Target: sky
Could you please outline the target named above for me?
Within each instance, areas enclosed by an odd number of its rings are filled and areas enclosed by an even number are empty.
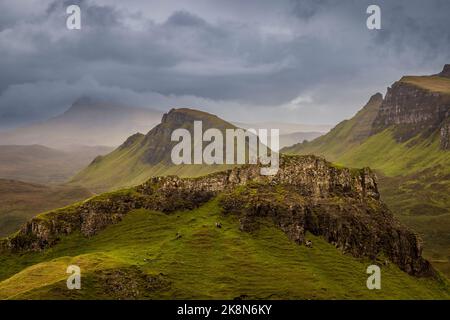
[[[0,5],[0,130],[47,119],[63,112],[80,96],[90,96],[134,106],[165,110],[174,107],[192,107],[213,113],[230,121],[251,122],[276,121],[311,124],[334,124],[353,115],[377,92],[385,93],[387,87],[404,75],[439,73],[445,63],[450,63],[450,29],[448,25],[450,0],[392,0],[388,1],[364,0],[131,0],[70,0],[1,0]],[[66,25],[66,7],[75,3],[81,7],[81,30],[67,30]],[[381,30],[370,30],[366,27],[367,7],[373,3],[381,7]]]

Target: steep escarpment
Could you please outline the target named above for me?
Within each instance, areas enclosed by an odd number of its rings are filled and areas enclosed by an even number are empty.
[[[394,136],[397,142],[404,142],[419,134],[426,138],[436,132],[444,131],[441,137],[441,146],[446,147],[446,138],[445,134],[448,126],[447,120],[450,116],[450,94],[444,91],[439,91],[439,86],[447,82],[450,88],[450,79],[435,77],[403,77],[400,81],[396,82],[392,87],[388,88],[387,93],[372,126],[373,127],[372,134],[378,133],[390,127],[394,127]]]
[[[441,150],[448,150],[449,146],[450,91],[450,65],[446,65],[441,73],[430,76],[405,76],[388,88],[384,100],[380,94],[373,95],[368,103],[352,118],[341,122],[327,134],[310,142],[300,143],[281,151],[294,154],[314,154],[323,156],[332,161],[340,161],[349,154],[352,153],[370,140],[386,145],[388,141],[380,141],[380,134],[388,130],[397,144],[408,142],[414,138],[414,142],[409,145],[416,144],[428,139],[427,146],[439,140],[437,144]],[[373,166],[370,159],[363,159],[369,162],[360,164]],[[387,159],[383,162],[391,162],[393,159]],[[428,163],[434,163],[433,159],[429,159]]]
[[[353,170],[335,167],[323,159],[312,156],[286,156],[281,158],[280,169],[275,176],[260,176],[259,167],[249,165],[199,178],[184,179],[173,176],[152,178],[145,183],[134,188],[102,195],[76,205],[40,215],[25,224],[19,232],[3,242],[4,249],[15,251],[30,250],[40,250],[55,244],[64,236],[77,231],[88,237],[99,232],[108,225],[118,222],[131,210],[139,208],[151,209],[168,213],[180,210],[190,210],[198,207],[214,197],[218,197],[224,214],[238,215],[242,231],[251,231],[257,228],[260,219],[268,217],[295,242],[303,243],[306,232],[323,237],[338,248],[355,256],[374,258],[381,255],[386,257],[399,266],[404,271],[414,275],[430,275],[434,273],[428,262],[421,257],[421,246],[420,241],[415,234],[398,223],[386,207],[379,199],[376,177],[369,169]]]

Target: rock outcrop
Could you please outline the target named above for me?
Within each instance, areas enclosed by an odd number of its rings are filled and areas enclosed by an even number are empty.
[[[275,176],[260,176],[260,166],[248,165],[198,178],[183,179],[173,176],[152,178],[142,185],[130,189],[101,195],[76,205],[39,215],[24,225],[18,233],[3,241],[2,246],[11,251],[42,250],[57,243],[61,237],[78,231],[87,236],[92,236],[107,226],[118,222],[130,210],[143,208],[170,213],[177,210],[189,210],[197,207],[217,196],[225,214],[239,214],[242,231],[251,231],[258,226],[258,220],[262,217],[269,217],[294,241],[302,243],[307,231],[323,237],[344,251],[357,257],[364,256],[373,259],[382,253],[409,274],[424,276],[433,274],[433,270],[428,262],[422,258],[420,241],[415,234],[397,222],[387,208],[379,199],[376,177],[369,169],[352,170],[333,166],[323,159],[312,156],[282,156],[280,163],[280,169]]]

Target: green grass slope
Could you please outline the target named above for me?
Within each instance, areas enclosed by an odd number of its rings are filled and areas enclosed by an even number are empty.
[[[371,125],[377,114],[379,108],[382,102],[382,95],[378,93],[371,97],[367,104],[353,117],[351,119],[342,121],[328,133],[310,142],[300,143],[288,148],[282,149],[282,152],[289,154],[313,154],[325,157],[329,160],[334,161],[344,154],[349,150],[363,142],[370,135]]]
[[[312,248],[300,246],[289,240],[283,232],[267,220],[258,231],[251,233],[241,232],[236,216],[222,216],[216,200],[212,200],[196,210],[166,214],[143,210],[136,210],[128,214],[120,223],[110,226],[95,236],[88,238],[75,234],[64,238],[59,244],[42,252],[0,256],[0,299],[218,299],[248,298],[255,299],[450,299],[450,288],[447,281],[412,277],[401,271],[394,264],[382,265],[382,289],[370,291],[366,286],[366,269],[372,262],[346,255],[320,238],[309,235],[314,244]],[[66,290],[66,269],[69,264],[75,264],[81,267],[81,290]],[[222,222],[222,229],[215,226],[217,221]]]
[[[118,148],[109,154],[95,160],[87,167],[75,176],[71,181],[70,185],[82,185],[87,187],[94,192],[100,192],[138,185],[144,182],[153,176],[177,175],[181,177],[195,177],[230,168],[224,165],[214,165],[210,166],[194,165],[179,165],[177,166],[165,163],[152,164],[146,163],[143,159],[148,147],[145,143],[145,135],[138,135],[132,144],[124,148]]]
[[[369,166],[373,169],[381,171],[384,175],[391,176],[408,175],[432,168],[435,170],[436,174],[443,173],[450,174],[450,156],[449,152],[439,148],[439,138],[437,134],[433,135],[426,139],[417,136],[403,143],[398,143],[394,140],[391,129],[386,130],[369,138],[362,143],[350,149],[343,155],[333,160],[336,162],[346,166],[355,167],[363,165]]]
[[[450,94],[450,78],[443,77],[437,76],[405,76],[400,79],[400,82],[408,83],[413,85],[433,92],[437,92],[441,93]]]

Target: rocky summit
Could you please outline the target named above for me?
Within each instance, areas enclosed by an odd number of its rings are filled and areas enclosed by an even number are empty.
[[[197,178],[181,178],[174,176],[152,178],[139,186],[94,197],[81,203],[39,215],[28,222],[15,234],[1,243],[2,249],[15,252],[32,250],[37,251],[55,245],[65,236],[75,232],[80,232],[87,237],[100,233],[106,226],[117,223],[130,211],[140,208],[159,211],[169,214],[175,211],[194,209],[214,198],[218,199],[223,215],[237,215],[242,232],[254,232],[262,219],[269,219],[293,241],[303,245],[307,232],[320,236],[337,248],[356,257],[379,258],[390,260],[402,270],[414,276],[430,276],[435,274],[431,266],[421,255],[422,249],[420,239],[411,231],[398,222],[379,198],[376,175],[369,169],[352,169],[336,167],[322,158],[311,156],[283,156],[280,160],[280,169],[275,176],[260,176],[258,165],[248,165]]]

